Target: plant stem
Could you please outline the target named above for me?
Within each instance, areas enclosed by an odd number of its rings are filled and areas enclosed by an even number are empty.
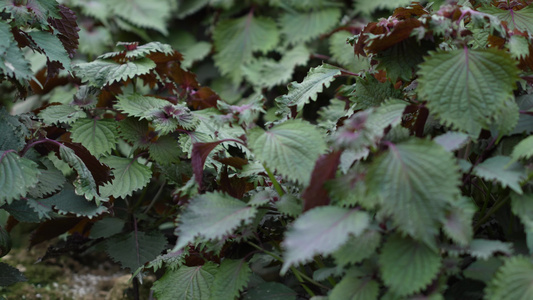
[[[284,194],[285,194],[281,186],[273,174],[267,166],[263,163],[263,166],[271,181],[275,189],[281,198]]]
[[[474,227],[474,231],[476,231],[497,211],[505,204],[506,204],[508,200],[511,197],[507,196],[499,202],[498,202],[493,206],[491,208],[487,213],[487,214],[480,219]]]

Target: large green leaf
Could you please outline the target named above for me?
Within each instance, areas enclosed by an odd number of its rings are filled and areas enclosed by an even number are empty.
[[[114,1],[107,1],[105,2],[113,13],[118,16],[139,27],[154,29],[166,35],[168,33],[166,28],[167,26],[167,22],[172,13],[170,1],[163,1],[148,2],[141,0],[116,0]]]
[[[23,54],[21,50],[13,40],[8,46],[8,48],[0,53],[0,68],[2,69],[2,73],[8,76],[8,77],[17,79],[20,83],[24,83],[26,79],[27,80],[34,78],[34,76],[29,62],[25,59]]]
[[[239,82],[242,77],[241,67],[252,60],[254,51],[266,52],[272,49],[278,44],[279,34],[276,24],[273,20],[263,17],[256,17],[251,13],[237,19],[225,20],[218,23],[213,32],[213,36],[216,53],[214,57],[215,63],[223,75],[229,75],[235,83]]]
[[[367,227],[370,219],[367,213],[356,209],[349,209],[331,206],[325,206],[312,209],[305,213],[297,219],[287,233],[283,243],[285,250],[285,259],[280,273],[285,273],[290,267],[295,264],[312,260],[315,255],[323,254],[326,255],[334,252],[347,242],[351,234],[358,237]]]
[[[97,119],[81,119],[72,124],[71,130],[71,137],[74,142],[80,143],[93,155],[97,157],[101,155],[109,154],[116,146],[118,140],[117,127],[116,121],[109,119],[95,120]]]
[[[160,109],[167,105],[170,105],[171,103],[165,100],[154,97],[141,95],[142,94],[133,93],[135,94],[129,94],[121,95],[117,96],[118,101],[115,107],[120,110],[131,116],[150,119],[148,112],[153,110]]]
[[[182,153],[179,144],[175,138],[169,135],[159,137],[155,142],[149,144],[149,151],[150,157],[154,160],[159,164],[163,165],[172,164],[178,162]]]
[[[330,300],[377,300],[379,292],[379,284],[374,280],[370,278],[363,278],[358,270],[349,271],[343,278],[331,291],[328,298]]]
[[[430,140],[413,139],[397,145],[390,144],[388,152],[378,157],[371,165],[366,178],[369,188],[375,191],[381,195],[382,212],[392,216],[392,221],[399,229],[417,239],[434,246],[434,235],[438,234],[440,222],[444,219],[445,209],[459,194],[460,174],[453,155],[437,144]]]
[[[83,81],[88,81],[91,85],[99,88],[103,86],[133,78],[137,76],[147,74],[156,67],[156,64],[151,60],[147,58],[143,58],[133,61],[128,61],[124,63],[118,63],[112,60],[98,60],[88,63],[81,63],[76,65],[75,70],[77,75],[81,77]]]
[[[319,157],[326,149],[326,144],[322,135],[318,128],[304,121],[296,120],[290,120],[273,127],[267,131],[258,128],[251,131],[248,137],[248,142],[249,146],[256,157],[269,168],[277,170],[282,175],[289,179],[306,185],[309,181],[316,161]]]
[[[151,168],[140,163],[135,159],[125,158],[113,156],[102,158],[102,162],[110,166],[113,170],[114,180],[109,184],[104,185],[100,189],[102,196],[112,196],[116,198],[121,197],[123,198],[131,195],[135,191],[143,188],[147,185],[151,178],[152,173]]]
[[[350,263],[354,264],[358,263],[376,253],[376,251],[379,246],[381,242],[381,234],[377,230],[373,230],[369,229],[364,232],[360,235],[356,237],[350,237],[350,239],[336,251],[332,255],[335,260],[336,264],[340,266],[344,266],[350,264]]]
[[[533,298],[533,287],[531,283],[533,280],[533,263],[529,257],[525,257],[520,255],[520,256],[511,257],[506,259],[503,266],[499,268],[492,280],[487,286],[485,292],[487,300],[512,299],[522,299],[524,300]]]
[[[472,199],[465,197],[460,197],[458,200],[453,202],[450,209],[446,213],[445,219],[443,223],[443,229],[446,234],[457,243],[462,246],[467,246],[472,239],[474,234],[472,224],[473,217],[476,211],[476,207]]]
[[[48,198],[37,201],[39,205],[46,207],[53,208],[59,213],[64,215],[73,214],[77,216],[85,216],[91,219],[108,211],[107,207],[102,205],[99,206],[94,202],[87,201],[83,196],[76,195],[73,187],[69,184],[64,187],[62,191]]]
[[[318,93],[322,92],[324,87],[328,87],[335,78],[336,76],[341,74],[340,68],[335,67],[327,64],[323,64],[315,68],[310,69],[307,75],[301,83],[293,82],[288,85],[288,94],[276,98],[276,102],[281,106],[282,110],[286,107],[292,106],[296,106],[298,111],[302,110],[305,104],[311,100],[316,101]]]
[[[514,60],[506,52],[494,49],[478,50],[471,50],[466,48],[447,52],[430,52],[424,63],[420,64],[418,92],[422,100],[427,100],[429,111],[441,118],[443,122],[465,131],[472,135],[477,136],[482,127],[486,124],[487,120],[495,116],[506,100],[512,98],[519,71]]]
[[[50,160],[45,157],[41,158],[41,162],[45,167],[45,169],[40,169],[40,173],[38,176],[38,181],[35,187],[34,187],[29,190],[29,194],[33,197],[40,198],[45,195],[53,193],[62,188],[64,184],[66,179],[62,172],[56,168]]]
[[[237,298],[242,290],[250,279],[252,272],[248,264],[245,260],[237,260],[225,259],[220,265],[211,288],[211,300],[232,300]]]
[[[400,237],[399,235],[392,235],[385,243],[381,251],[379,262],[384,283],[388,286],[393,293],[399,296],[405,296],[419,291],[433,281],[437,275],[441,265],[441,255],[424,244],[410,239]]]
[[[528,136],[528,137],[522,140],[516,145],[515,145],[511,154],[512,162],[516,161],[520,159],[528,159],[532,157],[533,155],[533,136]]]
[[[179,218],[180,223],[176,230],[176,234],[178,235],[178,239],[175,250],[182,248],[199,237],[203,240],[208,240],[221,239],[226,235],[231,233],[242,223],[247,224],[253,221],[253,218],[257,212],[257,208],[248,206],[243,202],[228,195],[219,193],[206,193],[196,197],[190,202],[185,211]]]
[[[509,9],[507,10],[500,9],[493,6],[480,7],[479,11],[487,13],[495,16],[502,21],[506,21],[508,27],[512,32],[515,28],[521,31],[528,31],[529,34],[533,34],[533,6],[527,6],[520,10]]]
[[[49,125],[53,124],[64,123],[69,124],[76,121],[80,118],[86,117],[86,113],[76,106],[68,105],[52,105],[40,111],[38,115],[43,121],[44,123]]]
[[[527,178],[527,173],[525,168],[520,163],[511,163],[511,158],[506,156],[495,156],[486,160],[480,164],[474,167],[473,172],[476,175],[486,180],[494,180],[500,183],[504,187],[509,187],[519,194],[522,194],[522,190],[520,183]]]
[[[296,12],[294,11],[285,13],[280,17],[279,21],[282,31],[289,43],[295,44],[305,42],[317,37],[322,34],[329,32],[338,22],[341,16],[341,9],[332,7],[334,8],[327,8],[302,12]]]
[[[33,187],[37,184],[40,171],[39,170],[36,163],[28,159],[18,156],[15,152],[7,151],[0,151],[0,205],[7,203],[11,203],[12,201],[24,196],[28,193],[29,189]]]
[[[216,264],[215,266],[211,261],[201,266],[187,267],[189,266],[183,266],[175,270],[168,269],[165,275],[155,282],[152,288],[157,299],[162,300],[210,300],[212,287],[217,271]]]
[[[57,36],[51,33],[44,31],[33,31],[28,33],[32,39],[37,45],[46,55],[49,61],[56,61],[60,63],[67,70],[71,70],[71,62],[70,58],[61,41]]]
[[[105,243],[106,251],[113,260],[120,263],[123,268],[129,268],[133,272],[146,263],[152,260],[161,254],[167,244],[167,240],[163,234],[159,232],[148,233],[142,232],[131,232],[127,234],[118,236],[108,239]]]

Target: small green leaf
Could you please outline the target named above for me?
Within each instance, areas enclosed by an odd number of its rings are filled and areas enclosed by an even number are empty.
[[[370,62],[369,58],[355,55],[353,50],[353,46],[347,43],[347,39],[353,37],[353,34],[347,31],[338,31],[331,35],[329,42],[329,49],[332,56],[334,60],[346,67],[350,70],[354,72],[360,72],[366,70],[370,68]]]
[[[500,183],[504,187],[509,187],[517,193],[522,195],[522,190],[520,183],[528,177],[525,169],[520,163],[511,163],[511,158],[506,156],[496,156],[488,159],[473,168],[473,173],[476,175],[486,180],[494,180]]]
[[[499,19],[506,22],[508,27],[510,31],[517,29],[521,31],[527,31],[531,34],[533,34],[533,7],[527,6],[520,10],[515,10],[512,8],[507,10],[500,9],[493,6],[480,7],[479,11],[487,13],[495,16]]]
[[[177,227],[176,232],[178,239],[175,250],[185,247],[188,243],[192,242],[198,237],[205,241],[209,240],[220,239],[226,235],[231,233],[242,223],[249,224],[257,212],[257,208],[248,206],[243,202],[228,195],[219,193],[206,193],[193,198],[179,219],[180,225]]]
[[[460,132],[449,131],[445,133],[434,138],[434,141],[442,146],[448,151],[454,151],[459,149],[465,145],[469,140],[468,135],[465,134]]]
[[[444,219],[445,209],[460,193],[459,187],[460,181],[459,169],[452,154],[437,144],[428,140],[412,139],[406,142],[395,145],[391,144],[387,153],[378,157],[371,165],[366,177],[366,181],[370,190],[375,190],[381,197],[382,212],[388,215],[392,215],[392,222],[402,231],[434,247],[435,243],[434,235],[438,233],[439,223]]]
[[[531,283],[533,280],[533,263],[530,258],[519,255],[505,259],[503,266],[499,268],[492,280],[485,289],[486,299],[490,300],[509,299],[533,299],[533,290]]]
[[[36,43],[39,48],[43,50],[47,57],[50,62],[55,61],[59,62],[67,71],[71,71],[71,62],[70,58],[61,41],[57,36],[51,33],[44,31],[33,31],[28,33],[33,41]]]
[[[532,157],[533,155],[533,136],[529,136],[524,139],[520,141],[517,145],[514,146],[511,156],[512,160],[512,162],[514,162],[520,159],[528,159]]]
[[[516,85],[518,70],[516,63],[506,52],[494,49],[472,50],[466,48],[447,52],[430,52],[430,56],[420,66],[418,92],[422,99],[428,101],[428,109],[442,119],[446,124],[450,124],[457,128],[465,131],[476,137],[486,120],[496,115],[505,101],[513,97],[513,91]]]
[[[116,121],[108,119],[97,120],[95,119],[78,119],[72,126],[71,131],[71,137],[74,142],[82,144],[93,155],[97,157],[103,155],[109,154],[116,146],[118,140],[117,127]]]
[[[7,203],[9,204],[14,200],[18,200],[18,198],[23,197],[27,194],[30,188],[34,187],[37,183],[40,172],[36,163],[28,159],[19,156],[14,152],[4,151],[0,151],[0,205]]]
[[[229,75],[234,83],[240,82],[242,75],[241,67],[253,59],[253,52],[259,51],[264,53],[272,49],[278,44],[279,38],[279,33],[275,22],[269,18],[261,17],[256,17],[251,13],[240,18],[221,21],[216,26],[213,33],[214,45],[217,53],[214,56],[215,63],[223,75]]]
[[[120,263],[123,268],[129,268],[132,273],[147,262],[152,260],[161,254],[167,244],[167,241],[163,234],[159,232],[148,233],[142,232],[131,232],[127,234],[114,237],[105,241],[106,250],[110,257],[115,261]]]
[[[80,109],[79,107],[70,105],[53,105],[46,108],[39,113],[39,117],[42,119],[45,124],[49,125],[63,123],[69,124],[74,122],[80,118],[84,118],[87,116],[85,112]]]
[[[296,44],[306,42],[330,31],[338,22],[341,16],[341,10],[338,8],[331,7],[333,8],[326,8],[302,12],[293,11],[282,14],[279,20],[282,31],[289,43]]]
[[[29,134],[28,130],[16,117],[9,114],[5,108],[0,108],[0,132],[4,134],[0,134],[0,150],[11,150],[22,151],[26,144],[26,138]]]
[[[503,253],[507,255],[513,255],[513,247],[512,243],[507,243],[500,241],[496,240],[474,239],[470,244],[470,246],[467,250],[471,255],[477,258],[487,260],[496,253],[499,252]]]
[[[40,169],[40,173],[38,177],[38,181],[35,187],[34,187],[29,190],[29,194],[33,197],[40,198],[45,195],[53,193],[62,188],[64,184],[66,179],[62,172],[56,168],[50,160],[46,158],[42,158],[41,162],[45,167],[47,169]]]
[[[285,258],[281,271],[282,274],[286,272],[291,265],[312,260],[315,255],[324,254],[330,254],[339,249],[342,245],[348,241],[350,234],[358,236],[365,230],[369,223],[369,217],[367,213],[356,209],[348,209],[331,206],[323,206],[312,209],[305,213],[297,219],[287,233],[283,243],[284,248],[286,249]]]
[[[118,125],[120,134],[127,142],[132,143],[134,147],[146,148],[149,144],[151,139],[149,128],[148,121],[144,119],[140,120],[139,119],[130,117],[120,121]]]
[[[403,238],[398,235],[392,235],[385,243],[381,251],[379,258],[379,263],[381,268],[383,281],[389,287],[391,291],[399,296],[405,296],[419,291],[432,282],[436,277],[441,266],[441,258],[439,254],[422,243],[417,242],[411,239]]]
[[[372,107],[378,106],[386,100],[390,98],[402,98],[402,92],[394,88],[392,82],[388,81],[382,83],[377,80],[374,76],[367,74],[366,78],[358,77],[356,80],[356,84],[355,89],[353,93],[353,97],[350,98],[350,100],[356,103],[354,109],[357,110],[362,109],[366,109]]]
[[[101,55],[96,58],[102,60],[114,57],[118,55],[122,55],[125,51],[125,57],[128,59],[139,59],[145,57],[150,54],[157,53],[162,53],[166,55],[170,55],[174,53],[174,49],[170,45],[157,42],[150,42],[143,45],[136,46],[133,50],[127,49],[124,51],[106,53]],[[129,44],[120,42],[116,45],[124,47],[124,44]]]
[[[97,191],[97,186],[94,178],[92,174],[85,164],[82,159],[75,154],[74,150],[65,146],[60,146],[59,149],[60,154],[60,158],[74,169],[75,169],[78,175],[77,179],[74,182],[75,190],[77,195],[84,195],[86,199],[91,200],[95,198],[97,202],[103,199],[99,195]]]
[[[431,43],[423,40],[419,42],[416,38],[412,37],[399,43],[392,45],[391,47],[380,52],[373,58],[380,62],[377,67],[379,69],[386,70],[388,79],[389,77],[394,83],[399,79],[407,81],[411,81],[415,72],[416,72],[420,63],[423,62],[423,58],[427,53],[428,49],[434,48],[433,43]]]
[[[124,63],[118,63],[112,60],[98,60],[88,63],[81,63],[76,65],[75,68],[77,75],[81,77],[83,81],[88,81],[90,85],[94,86],[99,88],[116,82],[125,81],[141,75],[147,74],[156,67],[156,64],[151,60],[147,58],[142,58],[134,61],[128,61]]]
[[[201,266],[187,267],[189,266],[183,266],[175,270],[170,269],[166,271],[165,275],[154,283],[152,289],[157,299],[162,300],[209,300],[211,296],[211,291],[217,270],[216,265],[211,262],[208,262]]]
[[[526,58],[530,54],[528,41],[525,37],[518,35],[512,35],[509,40],[508,44],[506,45],[509,50],[510,53],[513,58],[518,59]],[[533,13],[532,16],[533,18]]]
[[[309,181],[316,161],[326,150],[326,144],[323,136],[316,127],[304,121],[296,120],[290,120],[280,124],[276,125],[266,132],[261,129],[255,129],[251,131],[248,137],[248,143],[255,156],[268,167],[277,171],[289,179],[307,185]]]
[[[250,279],[252,272],[247,262],[243,260],[236,260],[226,259],[220,264],[211,289],[211,300],[232,300],[237,298]]]
[[[140,163],[135,159],[125,158],[113,156],[102,158],[102,162],[110,166],[113,170],[114,179],[112,182],[105,185],[100,188],[102,195],[111,196],[111,195],[116,198],[120,197],[123,198],[131,195],[135,191],[143,188],[147,185],[151,178],[152,173],[151,168]]]
[[[293,82],[288,85],[288,94],[279,97],[275,100],[282,109],[286,107],[295,106],[297,107],[297,111],[301,111],[306,103],[310,100],[316,101],[318,93],[322,92],[324,87],[328,87],[335,78],[335,76],[340,75],[341,71],[336,67],[327,64],[323,64],[315,68],[310,69],[307,75],[301,83]]]
[[[376,281],[369,278],[361,278],[360,272],[356,270],[357,271],[348,272],[343,278],[331,291],[328,298],[330,300],[377,300],[379,293],[379,285]]]

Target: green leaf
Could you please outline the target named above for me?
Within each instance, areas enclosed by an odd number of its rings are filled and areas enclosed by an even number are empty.
[[[290,120],[277,125],[267,131],[257,128],[251,131],[248,136],[248,144],[255,156],[269,168],[277,170],[282,175],[291,180],[307,185],[309,181],[316,161],[326,150],[326,144],[323,136],[316,127],[304,121],[296,120]]]
[[[528,41],[525,37],[518,35],[513,35],[509,38],[509,42],[506,45],[509,50],[510,53],[513,58],[518,59],[526,58],[530,54]]]
[[[354,4],[355,12],[363,14],[368,16],[372,13],[378,10],[387,10],[391,11],[396,8],[408,5],[411,3],[411,0],[397,0],[393,1],[387,0],[354,0]]]
[[[350,100],[356,103],[354,110],[365,109],[372,107],[378,106],[386,100],[390,98],[402,98],[402,92],[394,88],[393,84],[389,80],[383,83],[378,81],[374,76],[367,74],[366,78],[358,77],[356,80],[356,86],[352,96]]]
[[[427,42],[423,40],[419,41],[415,38],[409,38],[386,49],[378,53],[375,58],[379,63],[377,69],[386,70],[388,79],[389,77],[394,83],[399,79],[407,81],[411,81],[415,72],[418,68],[418,65],[423,62],[423,58],[427,53],[428,49],[434,47],[432,43]]]
[[[282,14],[279,20],[279,23],[282,29],[282,33],[290,44],[296,44],[306,42],[332,30],[339,21],[341,14],[341,10],[338,8],[323,8],[325,9],[314,10],[303,12],[299,12],[293,11]]]
[[[147,233],[143,232],[130,232],[130,233],[108,239],[105,243],[107,253],[115,261],[120,263],[123,268],[129,268],[132,272],[136,270],[147,262],[152,260],[158,256],[165,248],[167,241],[165,237],[162,233],[158,232]]]
[[[296,300],[298,294],[293,290],[286,285],[281,283],[275,282],[264,282],[248,290],[243,300]]]
[[[1,262],[0,263],[0,286],[3,287],[12,285],[18,282],[22,282],[27,281],[27,280],[23,274],[17,269],[5,263]]]
[[[162,53],[166,55],[171,55],[174,53],[174,49],[170,45],[157,42],[150,42],[143,45],[139,45],[130,50],[127,48],[123,51],[106,53],[101,55],[96,58],[102,60],[125,54],[125,57],[130,60],[133,59],[139,59],[145,57],[150,54],[157,53]],[[120,42],[116,44],[124,48],[131,43]]]
[[[5,151],[0,151],[0,205],[7,203],[9,204],[14,200],[18,200],[18,198],[26,196],[28,190],[37,184],[40,172],[36,163],[28,159],[18,156],[15,152]]]
[[[183,61],[181,63],[181,67],[187,69],[191,68],[194,62],[202,60],[210,54],[212,46],[209,42],[200,41],[184,49],[177,49],[182,53],[183,57]]]
[[[379,285],[376,281],[369,278],[362,278],[360,273],[357,269],[356,271],[348,272],[343,278],[331,291],[328,298],[330,300],[377,300],[379,293]]]
[[[159,164],[163,165],[172,164],[180,161],[180,157],[182,154],[178,141],[173,137],[169,135],[159,137],[155,142],[149,144],[149,151],[150,157],[154,160]]]
[[[120,110],[131,116],[142,118],[150,119],[148,112],[159,109],[163,108],[165,106],[171,104],[168,101],[154,97],[148,96],[144,96],[136,93],[132,94],[118,95],[117,97],[118,101],[115,107]]]
[[[154,283],[152,289],[157,299],[162,300],[209,300],[211,295],[211,291],[217,270],[216,265],[211,262],[208,262],[201,266],[197,266],[191,267],[183,266],[175,270],[168,270],[163,277],[162,277]]]
[[[94,223],[94,224],[91,228],[89,237],[93,239],[104,238],[108,238],[114,235],[119,233],[123,230],[125,223],[123,219],[112,217],[106,217],[102,219]]]
[[[499,268],[492,280],[485,289],[486,299],[490,300],[505,299],[529,299],[533,298],[533,289],[531,283],[533,280],[533,264],[530,258],[519,255],[520,256],[511,257],[506,259],[503,266]]]
[[[40,215],[30,206],[28,201],[20,200],[14,201],[10,204],[6,204],[0,207],[8,212],[13,218],[20,222],[31,223],[39,223],[42,221]]]
[[[533,7],[527,6],[520,10],[508,9],[510,10],[504,10],[497,8],[493,6],[480,7],[479,11],[487,13],[495,16],[502,21],[506,21],[508,27],[510,31],[517,29],[521,31],[527,31],[531,34],[533,34]]]
[[[107,207],[102,205],[99,206],[94,202],[87,201],[83,196],[76,195],[73,187],[68,183],[61,192],[46,199],[38,200],[38,203],[42,206],[53,208],[61,214],[65,215],[72,214],[78,216],[85,216],[91,219],[108,211]]]
[[[327,64],[323,64],[315,68],[310,69],[307,75],[301,83],[293,82],[288,85],[289,94],[278,97],[275,101],[283,108],[291,106],[297,106],[297,111],[301,111],[306,103],[310,100],[316,101],[317,95],[323,91],[323,87],[329,87],[330,83],[334,80],[336,76],[341,74],[341,71],[336,67]]]
[[[353,34],[347,31],[338,31],[331,35],[329,42],[329,50],[334,60],[343,65],[353,72],[359,72],[370,68],[370,60],[365,57],[360,57],[355,55],[353,50],[353,46],[347,43],[347,39],[353,37]]]
[[[391,291],[399,296],[404,296],[418,292],[433,281],[437,275],[441,266],[441,258],[439,254],[424,244],[410,239],[400,237],[399,235],[392,235],[385,243],[381,251],[379,258],[379,262],[384,283],[389,287]]]
[[[492,279],[497,269],[501,267],[503,263],[500,258],[496,257],[492,257],[487,260],[478,260],[474,262],[465,269],[463,273],[465,277],[481,281],[487,283]]]
[[[60,146],[59,149],[61,161],[62,160],[67,163],[74,169],[75,169],[78,175],[77,179],[74,181],[75,191],[77,195],[84,195],[86,199],[90,200],[95,199],[98,203],[98,201],[103,200],[99,195],[97,191],[97,186],[94,177],[81,158],[77,156],[73,150],[65,146]]]
[[[177,227],[176,232],[178,239],[175,250],[185,247],[188,243],[192,242],[199,236],[203,241],[218,239],[222,239],[225,235],[230,234],[239,226],[243,223],[248,224],[253,221],[253,218],[257,212],[257,208],[248,206],[243,202],[228,195],[219,193],[206,193],[195,197],[189,204],[179,219],[180,225]]]
[[[229,75],[234,83],[240,82],[242,75],[241,66],[249,62],[253,59],[253,52],[257,51],[265,53],[273,48],[278,44],[279,38],[279,33],[275,22],[269,18],[261,17],[256,17],[251,13],[237,19],[225,20],[218,23],[213,32],[214,45],[217,53],[214,56],[215,63],[223,75]]]
[[[449,237],[461,246],[467,246],[473,238],[474,232],[473,233],[472,220],[477,209],[472,199],[465,197],[460,197],[457,201],[453,202],[450,209],[446,211],[445,219],[443,223],[443,230]]]
[[[74,142],[80,143],[93,155],[97,157],[108,154],[115,148],[118,140],[117,127],[116,121],[109,119],[104,119],[100,120],[94,119],[79,119],[71,126],[71,137]]]
[[[129,117],[119,122],[119,130],[121,137],[125,139],[127,142],[132,143],[134,147],[146,148],[149,144],[151,139],[148,122],[145,120],[140,120],[136,118]]]
[[[113,156],[109,156],[101,159],[103,163],[108,165],[115,170],[113,170],[114,179],[112,182],[105,185],[100,188],[102,195],[111,196],[111,195],[116,198],[124,198],[131,195],[135,191],[143,188],[147,185],[151,178],[152,174],[151,168],[140,163],[135,159],[125,158]]]
[[[133,61],[128,61],[124,63],[118,63],[112,60],[98,60],[88,63],[81,63],[76,65],[75,68],[76,74],[84,81],[88,81],[90,85],[94,86],[99,88],[116,82],[125,81],[141,75],[147,74],[156,67],[156,64],[151,60],[147,58],[143,58]]]
[[[242,290],[250,279],[252,272],[247,262],[243,260],[238,260],[224,259],[220,265],[211,288],[211,300],[232,300],[237,298]]]
[[[287,83],[291,78],[295,67],[301,65],[305,65],[309,59],[310,53],[306,47],[302,45],[298,45],[292,49],[285,52],[281,60],[277,61],[273,59],[263,57],[253,60],[242,67],[242,70],[248,81],[255,85],[262,87],[271,88],[278,85]]]
[[[25,84],[25,80],[29,80],[35,77],[31,69],[30,63],[25,59],[24,55],[21,50],[14,41],[10,43],[8,48],[0,53],[0,68],[2,69],[2,73],[12,78],[17,79],[21,83]]]
[[[449,131],[445,133],[434,138],[434,141],[442,146],[448,151],[454,151],[459,149],[463,147],[469,140],[468,135],[465,134],[460,132]]]
[[[69,124],[74,122],[80,118],[84,118],[87,116],[85,112],[80,109],[79,107],[70,105],[53,105],[46,108],[40,112],[38,116],[42,119],[45,124],[49,125],[63,123]]]
[[[279,201],[276,201],[274,205],[282,215],[283,214],[293,217],[297,217],[302,213],[303,207],[302,199],[291,194],[287,194],[289,193],[283,195]]]
[[[57,36],[51,33],[44,31],[33,31],[28,33],[31,38],[37,45],[45,54],[49,62],[55,61],[59,62],[67,71],[71,71],[71,62],[70,58],[61,41]]]
[[[89,30],[82,27],[79,33],[79,44],[78,51],[84,54],[96,56],[107,51],[109,51],[113,44],[112,34],[108,28],[97,26],[99,27],[94,27]]]
[[[368,187],[381,195],[382,212],[392,216],[393,223],[402,231],[417,239],[425,242],[429,245],[435,246],[434,235],[438,234],[438,225],[444,218],[444,208],[459,195],[460,174],[453,155],[439,145],[429,140],[412,139],[406,142],[395,145],[391,144],[387,153],[380,156],[372,163],[366,176]]]
[[[335,261],[338,266],[343,267],[349,264],[355,264],[360,262],[376,253],[376,251],[379,246],[381,242],[381,234],[378,232],[380,231],[368,229],[360,235],[356,237],[350,237],[347,243],[346,243],[337,250],[332,255]]]
[[[167,28],[167,22],[171,16],[172,11],[170,1],[147,2],[142,0],[118,0],[114,1],[105,2],[113,14],[114,14],[139,27],[153,29],[158,31],[166,35],[168,34]]]
[[[513,91],[516,86],[518,70],[515,61],[505,52],[496,49],[472,50],[466,48],[447,52],[430,52],[430,56],[420,66],[418,92],[422,99],[428,101],[428,107],[432,113],[441,118],[443,122],[465,131],[476,137],[480,130],[485,124],[486,120],[495,116],[506,100],[513,97]]]
[[[486,180],[494,180],[501,184],[504,187],[509,187],[517,193],[522,195],[522,190],[520,183],[528,177],[525,169],[520,163],[511,163],[511,158],[506,156],[495,156],[486,160],[480,164],[474,167],[473,172],[476,175]]]
[[[295,264],[312,260],[315,255],[323,254],[325,255],[333,253],[348,241],[350,233],[358,237],[367,227],[370,219],[367,213],[356,209],[348,209],[331,206],[323,206],[312,209],[305,213],[297,219],[287,233],[283,243],[285,250],[285,259],[280,273],[284,274],[290,267]]]
[[[513,213],[520,218],[521,221],[524,226],[524,230],[526,234],[526,242],[530,253],[533,253],[533,198],[531,194],[527,193],[520,195],[515,193],[511,193],[511,208]]]
[[[21,123],[16,117],[9,114],[5,108],[0,108],[0,130],[3,134],[0,135],[0,150],[11,150],[22,151],[26,144],[26,137],[29,136],[29,132],[26,126]]]
[[[492,119],[488,119],[484,121],[484,126],[490,130],[494,136],[502,136],[509,135],[516,127],[520,117],[519,107],[518,106],[514,99],[510,98],[503,103],[496,113]]]
[[[40,173],[38,176],[38,181],[35,187],[34,187],[29,190],[29,194],[33,197],[40,198],[45,195],[53,193],[62,188],[64,184],[66,179],[62,172],[56,168],[50,160],[46,158],[42,158],[41,162],[45,167],[47,169],[39,169]]]
[[[507,243],[496,240],[475,239],[470,243],[470,247],[467,251],[473,256],[477,258],[487,260],[496,253],[499,252],[503,253],[509,256],[513,254],[513,243]]]
[[[532,157],[533,155],[533,136],[528,136],[528,137],[522,140],[516,145],[515,145],[511,154],[512,162],[514,162],[520,159],[528,159]]]

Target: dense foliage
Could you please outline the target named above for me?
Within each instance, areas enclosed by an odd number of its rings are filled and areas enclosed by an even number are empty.
[[[0,257],[11,250],[9,232],[19,223],[38,223],[29,246],[60,237],[62,243],[50,248],[45,258],[57,253],[103,251],[133,274],[135,283],[152,271],[159,277],[152,288],[156,299],[530,299],[533,262],[533,188],[531,184],[533,147],[533,1],[446,1],[422,2],[371,0],[242,1],[220,0],[105,1],[99,0],[0,0],[0,69],[1,73],[0,144],[0,210],[7,221],[0,223]],[[26,279],[16,268],[0,261],[0,287]]]

